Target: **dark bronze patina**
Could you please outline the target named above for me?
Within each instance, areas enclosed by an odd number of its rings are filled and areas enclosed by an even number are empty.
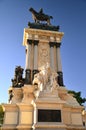
[[[50,19],[54,18],[53,17],[43,13],[43,9],[41,8],[39,12],[35,11],[32,7],[28,10],[31,12],[32,12],[33,18],[35,22],[35,23],[39,23],[41,21],[47,21],[47,24],[50,25]]]
[[[12,87],[14,87],[21,88],[24,84],[24,80],[22,74],[23,76],[23,68],[20,67],[22,66],[18,66],[15,68],[15,72],[14,79],[10,80],[12,81]]]
[[[35,11],[32,7],[28,10],[33,13],[32,14],[32,15],[35,22],[34,23],[28,22],[29,29],[30,28],[32,28],[46,30],[55,31],[59,31],[59,26],[55,26],[51,25],[50,20],[50,19],[54,18],[53,17],[44,13],[43,14],[43,9],[41,8],[39,12]]]

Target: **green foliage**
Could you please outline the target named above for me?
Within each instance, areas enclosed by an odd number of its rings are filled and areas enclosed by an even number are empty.
[[[86,98],[82,98],[81,96],[81,92],[80,91],[78,92],[74,92],[76,91],[69,90],[68,93],[73,94],[73,97],[76,98],[76,99],[80,105],[84,105],[82,104],[86,102]]]
[[[3,122],[4,112],[1,104],[0,107],[0,124],[4,123]]]

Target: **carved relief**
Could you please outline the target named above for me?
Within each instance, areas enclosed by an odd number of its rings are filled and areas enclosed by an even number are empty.
[[[50,48],[49,50],[49,44],[47,43],[43,43],[43,42],[39,44],[38,49],[39,50],[38,53],[38,68],[46,64],[47,62],[50,63],[50,53],[49,55],[50,51],[49,53]]]
[[[44,35],[40,35],[39,39],[40,37],[40,40],[44,39],[42,40],[46,39],[44,40],[49,40],[49,37]]]

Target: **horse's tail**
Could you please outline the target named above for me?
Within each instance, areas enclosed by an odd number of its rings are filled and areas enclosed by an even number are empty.
[[[50,16],[51,19],[54,19],[52,18],[54,17]]]

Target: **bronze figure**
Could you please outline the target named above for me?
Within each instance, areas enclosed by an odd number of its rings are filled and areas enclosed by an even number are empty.
[[[46,21],[49,26],[50,24],[50,19],[54,18],[53,17],[43,13],[43,9],[41,8],[39,12],[35,11],[32,7],[28,10],[31,12],[32,12],[33,20],[34,18],[35,23],[40,23],[40,21],[43,21],[41,22]]]

